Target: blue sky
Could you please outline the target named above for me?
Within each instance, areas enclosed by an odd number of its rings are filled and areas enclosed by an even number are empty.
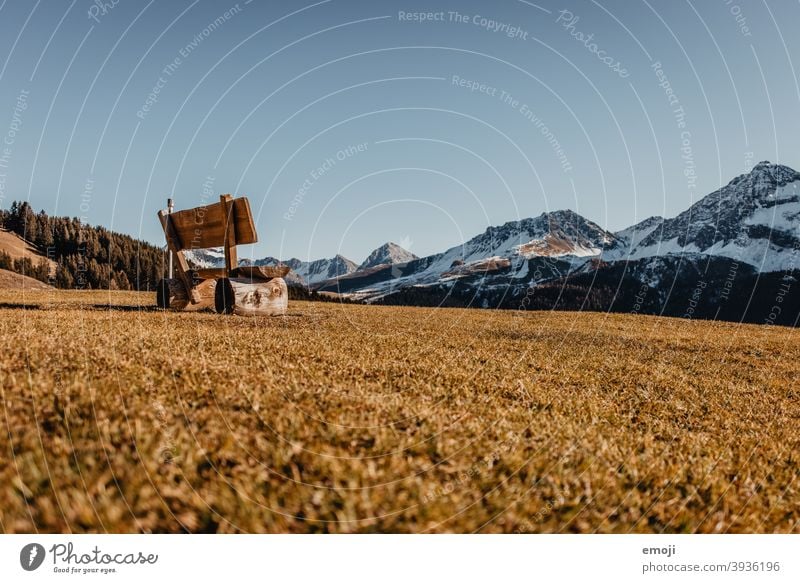
[[[171,194],[180,209],[215,200],[220,192],[249,196],[261,241],[241,255],[318,258],[340,253],[358,262],[381,243],[392,239],[422,256],[460,243],[492,225],[567,207],[614,231],[655,214],[672,216],[764,158],[800,168],[800,41],[792,24],[800,21],[798,2],[576,1],[295,2],[109,1],[4,0],[0,8],[0,205],[24,199],[52,214],[77,216],[161,244],[162,236],[155,214]]]

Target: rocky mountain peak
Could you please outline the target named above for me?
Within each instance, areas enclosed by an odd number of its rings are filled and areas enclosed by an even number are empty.
[[[724,189],[735,189],[735,194],[760,198],[773,193],[775,189],[800,179],[800,173],[787,166],[772,163],[768,161],[761,161],[752,168],[750,172],[737,176]]]
[[[357,269],[366,269],[382,265],[404,263],[417,259],[417,256],[393,242],[387,242],[373,251]]]
[[[675,218],[664,221],[662,228],[657,229],[640,241],[633,253],[634,258],[669,253],[700,252],[724,256],[754,265],[762,269],[773,269],[784,261],[781,251],[794,248],[798,241],[793,232],[800,210],[800,173],[786,166],[763,161],[755,165],[750,171],[735,178],[728,184],[703,198]],[[768,256],[775,265],[764,265],[764,259]]]

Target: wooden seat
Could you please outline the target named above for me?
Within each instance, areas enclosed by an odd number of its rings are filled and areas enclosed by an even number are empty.
[[[200,279],[217,279],[225,277],[245,278],[254,279],[262,279],[266,280],[278,277],[285,277],[291,269],[289,266],[240,266],[228,272],[225,268],[204,268],[191,271]]]
[[[217,279],[229,276],[226,268],[204,268],[202,269],[197,269],[192,271],[192,274],[198,279]]]
[[[287,266],[240,266],[231,271],[231,277],[255,279],[268,279],[285,277],[291,269]]]
[[[220,299],[215,297],[222,291],[213,284],[216,280],[226,279],[224,290],[236,290],[238,283],[255,285],[285,276],[291,268],[284,266],[238,266],[237,245],[257,243],[258,239],[248,199],[244,197],[234,198],[229,194],[223,194],[218,203],[175,212],[158,211],[158,216],[164,231],[168,248],[175,258],[177,281],[168,280],[159,286],[158,303],[159,307],[176,307],[180,309],[201,309],[209,306],[209,294],[213,290],[219,312]],[[185,255],[186,250],[223,247],[225,267],[191,270]],[[277,313],[286,308],[286,284],[282,281],[271,284],[269,294],[250,294],[246,297],[252,299],[270,298],[270,305],[249,306],[246,313]],[[235,311],[230,298],[223,297],[221,302],[226,311]],[[238,278],[247,281],[237,282]]]

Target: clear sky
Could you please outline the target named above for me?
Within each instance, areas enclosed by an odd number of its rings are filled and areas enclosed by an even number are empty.
[[[360,263],[373,248],[391,239],[421,256],[456,245],[495,224],[569,207],[611,231],[653,215],[672,216],[764,158],[800,169],[800,36],[800,3],[733,0],[473,1],[284,1],[0,0],[0,205],[23,199],[51,214],[77,216],[161,244],[163,239],[155,214],[171,194],[180,209],[215,200],[220,192],[250,197],[261,242],[239,255],[318,258],[340,253]]]

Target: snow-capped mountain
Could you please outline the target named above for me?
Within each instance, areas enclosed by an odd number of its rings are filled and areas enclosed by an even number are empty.
[[[519,281],[530,279],[537,270],[529,271],[529,261],[544,258],[561,263],[561,268],[568,268],[571,263],[579,265],[609,249],[625,248],[624,242],[609,232],[571,210],[561,210],[492,227],[462,244],[440,253],[395,265],[390,269],[357,271],[343,278],[321,284],[320,290],[353,293],[361,299],[373,299],[409,286],[431,285],[442,282],[481,277],[483,281],[492,274],[515,278]],[[549,267],[541,273],[552,273]]]
[[[208,269],[224,267],[225,263],[224,258],[224,252],[222,248],[210,248],[206,249],[190,249],[184,250],[184,255],[190,266],[195,269]]]
[[[527,269],[527,260],[544,257],[552,259],[561,258],[581,262],[586,258],[599,255],[603,250],[622,247],[623,243],[616,236],[571,210],[559,210],[489,228],[483,233],[458,246],[449,249],[441,254],[426,258],[428,263],[416,279],[423,283],[449,273],[458,265],[460,272],[467,272],[470,266],[476,266],[491,260],[505,259],[514,272],[521,273]]]
[[[308,285],[312,285],[329,279],[346,275],[353,272],[357,269],[357,265],[353,262],[341,255],[337,254],[333,258],[327,259],[322,259],[309,262],[301,262],[295,267],[290,266],[294,270],[305,280]]]
[[[773,272],[797,267],[800,262],[795,256],[800,248],[800,174],[789,167],[765,162],[758,163],[749,173],[737,177],[724,187],[708,195],[674,218],[665,220],[645,236],[637,238],[630,247],[630,259],[636,259],[668,254],[697,253],[728,258],[752,265],[760,272]]]
[[[292,258],[288,260],[282,261],[272,257],[268,257],[255,261],[254,264],[259,265],[276,265],[281,263],[290,267],[295,274],[301,277],[305,284],[311,286],[333,278],[344,276],[358,270],[357,264],[341,255],[337,254],[333,258],[327,259],[320,259],[312,261],[303,261],[296,258]]]
[[[534,217],[506,223],[500,226],[487,228],[485,232],[471,239],[462,245],[453,247],[441,255],[444,260],[460,260],[467,264],[474,261],[496,256],[508,258],[556,257],[565,256],[587,257],[597,255],[604,249],[616,247],[622,244],[615,236],[571,210],[559,210]]]
[[[332,258],[315,260],[309,262],[294,258],[284,261],[271,257],[254,260],[243,258],[239,259],[239,265],[250,265],[265,266],[282,264],[291,267],[293,274],[292,280],[297,281],[297,276],[302,277],[302,282],[311,285],[330,279],[346,275],[355,271],[358,267],[355,263],[338,254]],[[200,249],[186,250],[184,253],[190,266],[197,269],[224,267],[224,251],[220,248],[210,248],[208,249]]]
[[[523,297],[533,309],[584,309],[607,310],[791,324],[800,312],[800,286],[795,272],[800,268],[800,173],[784,166],[764,162],[705,197],[674,218],[652,217],[612,234],[572,211],[556,211],[490,228],[462,245],[388,269],[350,275],[318,285],[319,289],[342,292],[352,298],[381,303],[519,308]],[[780,311],[769,308],[781,301]]]
[[[373,251],[357,269],[362,270],[385,265],[404,263],[417,259],[417,256],[400,246],[392,242],[388,242]]]

